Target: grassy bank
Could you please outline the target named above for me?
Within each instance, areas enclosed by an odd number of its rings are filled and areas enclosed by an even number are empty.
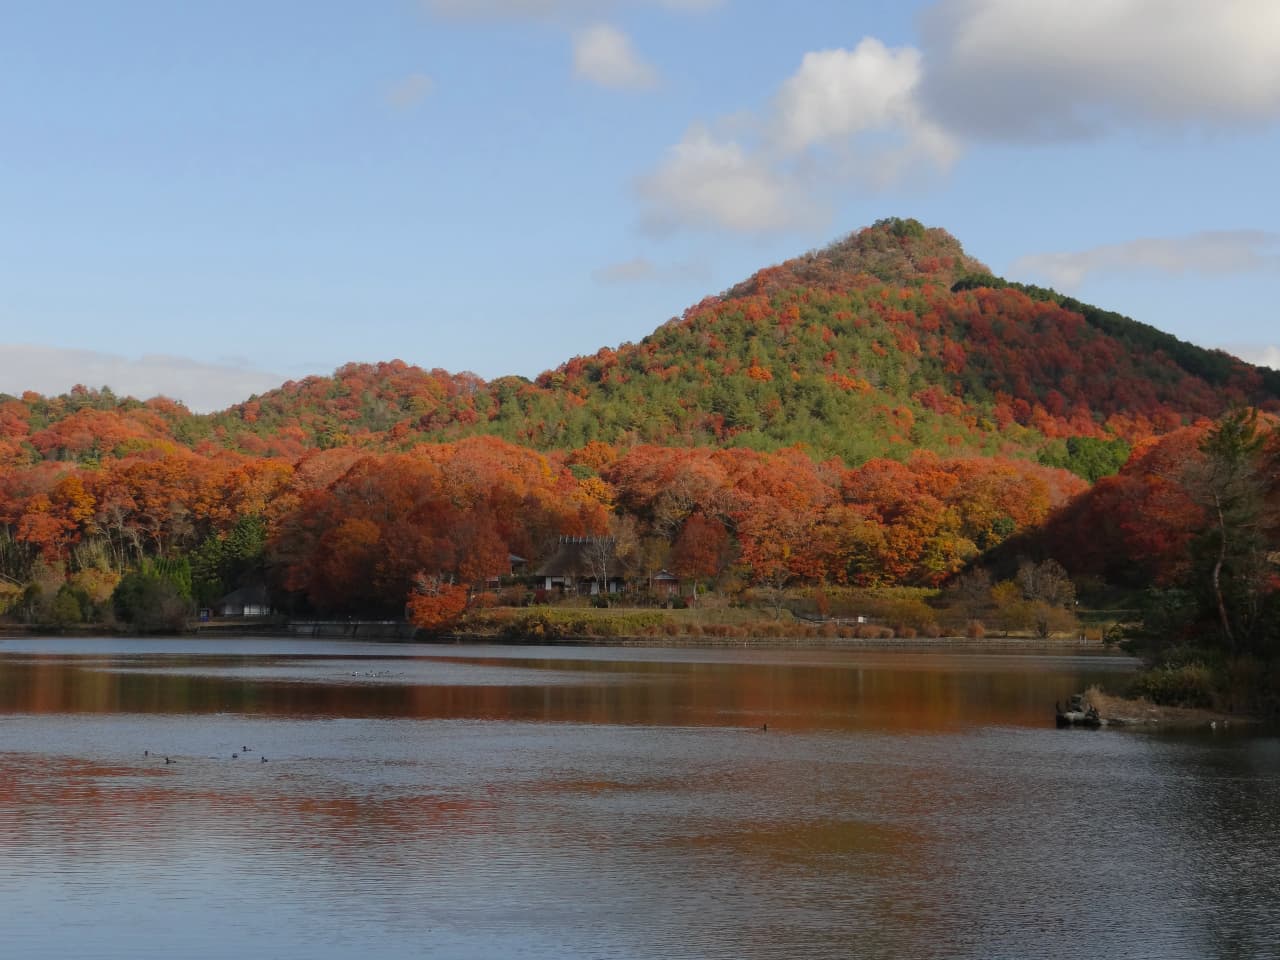
[[[1187,728],[1211,726],[1215,729],[1229,729],[1232,724],[1256,724],[1260,720],[1251,714],[1233,713],[1206,707],[1192,707],[1161,704],[1141,696],[1119,696],[1108,693],[1095,686],[1086,691],[1086,700],[1110,723],[1124,725],[1152,725]]]
[[[583,606],[540,606],[532,607],[494,607],[470,611],[459,625],[449,631],[451,637],[466,640],[508,642],[588,642],[624,639],[697,643],[774,641],[807,641],[819,644],[837,641],[854,642],[972,640],[1007,640],[1023,643],[1030,641],[1082,642],[1076,631],[1047,638],[1020,631],[1004,638],[966,635],[965,631],[947,631],[932,618],[922,623],[859,623],[844,619],[808,620],[783,609],[777,614],[751,607],[697,607],[686,609],[598,608]],[[1083,642],[1097,644],[1099,639],[1090,637]]]
[[[1147,701],[1158,706],[1212,711],[1223,715],[1244,714],[1266,717],[1280,717],[1280,662],[1249,656],[1228,657],[1214,651],[1179,650],[1146,668],[1135,676],[1122,695],[1130,699]]]

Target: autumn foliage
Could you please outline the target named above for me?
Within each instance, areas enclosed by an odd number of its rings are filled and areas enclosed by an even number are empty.
[[[1208,423],[1233,405],[1277,406],[1278,377],[1104,311],[993,278],[945,232],[889,219],[814,253],[759,272],[720,296],[707,298],[641,341],[577,357],[531,381],[424,370],[401,362],[344,366],[329,377],[308,377],[214,415],[199,416],[164,398],[142,402],[80,387],[61,397],[0,397],[0,581],[110,583],[149,560],[190,559],[197,598],[204,602],[251,579],[268,583],[294,613],[411,615],[424,625],[448,623],[475,589],[510,572],[512,554],[536,563],[556,536],[627,531],[631,572],[669,569],[694,580],[775,590],[803,585],[937,585],[1002,544],[1051,553],[1073,570],[1133,584],[1177,582],[1204,512],[1174,468],[1195,458]]]
[[[439,630],[454,624],[465,610],[468,602],[468,591],[466,587],[445,581],[438,575],[419,574],[415,579],[414,589],[407,602],[408,619],[419,628],[429,631]]]

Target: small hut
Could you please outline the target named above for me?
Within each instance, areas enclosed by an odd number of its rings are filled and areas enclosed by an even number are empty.
[[[680,596],[681,581],[678,576],[666,570],[662,569],[650,577],[651,592],[659,598],[674,598]]]
[[[259,584],[241,588],[226,595],[217,601],[215,608],[219,617],[257,617],[270,615],[274,612],[270,602],[269,594],[265,585]]]

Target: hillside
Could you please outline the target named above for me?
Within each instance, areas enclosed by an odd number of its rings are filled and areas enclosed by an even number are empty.
[[[828,247],[759,272],[719,296],[709,297],[639,342],[575,358],[531,381],[513,376],[492,381],[394,362],[344,366],[332,375],[293,382],[211,416],[195,416],[164,400],[144,404],[86,390],[53,400],[32,396],[0,403],[0,455],[8,459],[90,459],[165,443],[295,458],[307,449],[352,445],[386,450],[486,433],[541,450],[576,449],[591,441],[777,449],[801,442],[817,455],[858,463],[880,454],[900,458],[919,448],[947,454],[1011,455],[1069,466],[1084,437],[1093,453],[1111,443],[1117,467],[1128,444],[1219,413],[1235,402],[1274,407],[1280,399],[1280,375],[1177,340],[1145,324],[1041,290],[996,279],[945,231],[891,218]]]
[[[80,387],[61,397],[0,398],[0,615],[67,624],[116,615],[153,630],[244,585],[269,586],[281,609],[319,614],[400,616],[410,600],[425,622],[458,614],[478,587],[508,569],[512,553],[536,563],[563,537],[610,536],[633,574],[664,570],[730,595],[781,598],[785,589],[935,587],[977,563],[1018,564],[1024,554],[1066,561],[1074,571],[1132,586],[1177,581],[1176,557],[1205,516],[1193,506],[1209,423],[1237,404],[1277,408],[1276,374],[1178,341],[1152,327],[1040,290],[995,279],[945,232],[891,219],[824,249],[765,270],[664,325],[642,341],[574,359],[532,381],[426,371],[400,362],[352,366],[281,387],[212,416],[195,416],[168,399],[138,401]],[[1236,444],[1257,473],[1280,454],[1264,413],[1265,442]],[[1192,473],[1146,468],[1165,449]],[[911,621],[923,626],[933,614],[917,608]]]

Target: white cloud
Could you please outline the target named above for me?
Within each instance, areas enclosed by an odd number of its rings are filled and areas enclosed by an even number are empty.
[[[1,344],[0,349],[0,392],[18,396],[29,389],[47,395],[61,394],[79,383],[94,388],[108,386],[117,394],[145,399],[160,395],[181,401],[195,412],[206,412],[221,409],[281,385],[285,378],[271,373],[234,366],[205,363],[187,358],[161,355],[148,355],[134,359],[94,351],[27,344]]]
[[[1078,287],[1091,273],[1106,272],[1153,271],[1172,274],[1194,273],[1215,274],[1280,271],[1280,234],[1257,230],[1235,230],[1231,231],[1207,231],[1179,237],[1143,238],[1123,243],[1100,246],[1081,251],[1044,253],[1023,256],[1011,265],[1011,272],[1036,274],[1047,278],[1052,284],[1068,289]]]
[[[937,119],[964,135],[1001,140],[1072,139],[1141,126],[1168,127],[1198,126],[1217,127],[1273,121],[1280,116],[1280,3],[1268,0],[940,0],[922,16],[923,49],[926,61],[925,100]]]
[[[717,127],[739,131],[737,139],[715,138],[705,125],[696,125],[668,153],[656,172],[640,182],[640,195],[649,207],[647,221],[666,225],[707,226],[745,232],[782,229],[814,221],[820,194],[857,182],[873,188],[886,187],[917,168],[946,170],[959,153],[959,144],[923,114],[916,97],[922,73],[919,50],[887,47],[876,38],[865,38],[853,50],[837,49],[806,54],[796,72],[782,84],[763,114],[722,118]]]
[[[1264,345],[1252,344],[1250,345],[1226,345],[1222,349],[1248,362],[1258,366],[1263,366],[1280,371],[1280,345]]]
[[[777,134],[785,150],[796,151],[895,122],[904,114],[912,113],[912,97],[921,75],[921,56],[914,48],[889,49],[876,38],[864,38],[853,50],[838,49],[806,53],[798,71],[783,84],[775,102]]]
[[[842,156],[841,163],[827,173],[865,180],[874,186],[887,186],[918,165],[946,171],[959,154],[959,146],[946,132],[926,118],[916,98],[922,75],[921,52],[911,47],[891,48],[868,36],[852,50],[836,49],[806,54],[798,71],[785,81],[774,101],[769,123],[773,144],[782,154],[793,155],[820,150],[833,150]]]
[[[771,167],[762,156],[753,154],[735,141],[718,140],[705,126],[691,126],[682,141],[669,149],[656,171],[637,182],[638,191],[648,208],[645,220],[647,227],[660,230],[683,226],[713,226],[735,231],[754,232],[782,229],[803,223],[813,218],[812,206],[786,173]]]
[[[434,81],[428,75],[420,73],[413,73],[403,78],[388,91],[387,98],[392,105],[404,109],[412,108],[424,100],[434,90]]]
[[[656,70],[636,54],[626,34],[614,27],[606,24],[597,24],[581,31],[574,38],[574,68],[578,76],[604,87],[627,89],[646,89],[656,85],[658,78]]]

